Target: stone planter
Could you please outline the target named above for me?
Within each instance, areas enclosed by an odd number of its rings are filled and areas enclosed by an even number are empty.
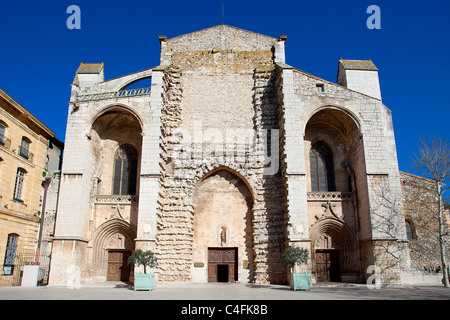
[[[38,284],[39,274],[40,270],[40,266],[38,265],[26,265],[24,266],[23,267],[23,274],[21,286],[24,287],[36,287]]]
[[[290,284],[291,289],[295,291],[300,290],[309,291],[310,289],[310,274],[308,273],[291,273]]]
[[[134,291],[151,291],[155,289],[155,274],[135,274],[134,281]]]

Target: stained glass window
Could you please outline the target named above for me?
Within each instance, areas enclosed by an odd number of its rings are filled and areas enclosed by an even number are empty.
[[[138,154],[135,148],[129,144],[125,144],[120,147],[116,153],[115,157],[114,174],[113,191],[113,195],[136,195],[137,170],[138,158]]]

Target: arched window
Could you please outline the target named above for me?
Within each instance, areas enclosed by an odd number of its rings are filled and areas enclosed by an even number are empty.
[[[334,170],[334,161],[333,154],[331,149],[326,143],[322,141],[318,141],[312,145],[310,155],[311,188],[313,192],[317,192],[336,191],[335,183]]]
[[[22,137],[22,139],[20,149],[20,156],[24,157],[24,158],[28,159],[29,155],[29,151],[31,142],[27,137]]]
[[[136,195],[137,168],[138,158],[138,154],[135,148],[128,144],[126,144],[121,146],[118,150],[115,155],[114,177],[113,186],[113,195]]]
[[[3,268],[2,275],[11,275],[14,273],[14,269],[16,254],[19,236],[20,235],[14,234],[9,234],[8,237]]]
[[[14,190],[14,194],[13,199],[17,201],[23,202],[22,195],[24,180],[25,180],[26,170],[22,168],[18,168],[16,175],[16,178]]]
[[[0,122],[0,145],[4,145],[5,143],[6,131],[6,127],[7,127],[5,123],[1,121]]]

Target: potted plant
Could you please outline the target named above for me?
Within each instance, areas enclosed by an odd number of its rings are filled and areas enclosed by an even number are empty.
[[[134,291],[141,290],[152,291],[155,287],[155,274],[153,273],[147,274],[147,267],[152,268],[157,267],[157,259],[154,253],[150,251],[143,251],[140,249],[136,249],[138,250],[133,251],[131,255],[128,260],[128,264],[133,264],[138,267],[142,265],[144,269],[144,274],[136,274],[135,272],[134,279]]]
[[[309,272],[297,273],[293,272],[293,268],[296,266],[307,265],[309,258],[309,252],[307,249],[295,247],[296,248],[291,248],[286,251],[283,255],[283,264],[291,266],[290,283],[291,289],[295,291],[296,290],[310,290],[310,276]]]

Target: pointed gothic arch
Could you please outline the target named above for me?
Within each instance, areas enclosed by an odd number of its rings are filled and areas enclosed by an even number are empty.
[[[99,271],[104,273],[107,265],[108,250],[113,249],[127,250],[131,251],[134,250],[134,239],[136,239],[136,230],[127,222],[119,218],[114,218],[104,223],[95,230],[91,241],[91,245],[93,249],[93,265],[98,267]]]
[[[355,233],[347,224],[339,219],[332,217],[327,217],[318,221],[310,228],[311,250],[311,257],[313,268],[313,273],[319,281],[323,280],[324,275],[320,273],[325,271],[319,269],[324,267],[329,268],[337,267],[338,277],[333,279],[333,275],[328,274],[328,281],[339,281],[360,282],[360,265],[359,250]],[[324,257],[329,260],[324,262]],[[330,259],[338,259],[331,262]],[[329,264],[323,267],[323,263]]]
[[[205,266],[201,269],[195,267],[192,274],[194,281],[205,282],[218,280],[215,277],[221,264],[211,260],[212,256],[219,256],[227,250],[235,253],[234,260],[221,263],[229,266],[229,278],[233,281],[249,282],[253,281],[255,271],[253,245],[253,196],[247,182],[232,170],[224,167],[219,167],[205,174],[197,183],[194,189],[192,199],[194,209],[193,230],[194,236],[192,245],[194,262],[201,262]],[[243,267],[245,261],[246,268]]]
[[[363,126],[361,125],[362,121],[360,116],[347,108],[341,106],[335,105],[324,105],[316,109],[315,109],[309,114],[304,122],[303,129],[303,133],[305,136],[307,127],[311,120],[318,114],[327,112],[333,114],[334,123],[338,122],[342,122],[343,119],[347,119],[351,121],[356,127],[358,132],[362,135],[364,130]]]
[[[143,127],[144,127],[142,118],[138,112],[133,108],[127,105],[119,103],[115,103],[115,104],[108,105],[100,109],[91,119],[91,128],[93,128],[96,122],[102,117],[107,114],[114,113],[128,115],[132,116],[139,124],[139,126],[142,133]]]
[[[199,184],[210,176],[218,172],[219,171],[226,171],[234,175],[240,179],[246,186],[249,190],[252,198],[252,202],[254,202],[254,193],[253,188],[248,179],[241,173],[236,169],[231,168],[231,167],[223,165],[221,165],[213,169],[209,169],[206,166],[202,168],[203,174],[195,183],[194,190],[198,187]]]

